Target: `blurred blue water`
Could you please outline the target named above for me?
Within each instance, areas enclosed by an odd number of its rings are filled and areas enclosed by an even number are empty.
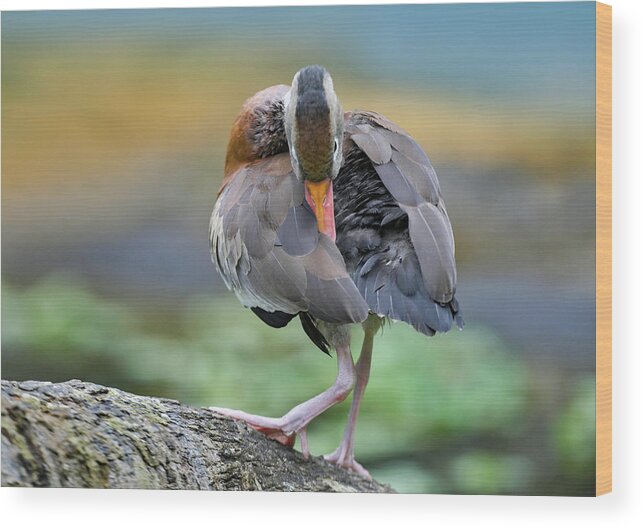
[[[549,3],[521,3],[426,5],[245,8],[60,11],[21,12],[4,13],[2,19],[3,40],[21,39],[34,45],[53,39],[58,43],[98,45],[115,39],[129,44],[163,37],[162,51],[170,53],[173,48],[197,43],[222,42],[221,53],[252,45],[259,57],[268,61],[286,48],[303,57],[321,52],[340,60],[344,58],[354,74],[425,86],[476,97],[506,98],[514,102],[557,100],[586,111],[593,110],[595,44],[594,40],[595,2],[553,2]]]

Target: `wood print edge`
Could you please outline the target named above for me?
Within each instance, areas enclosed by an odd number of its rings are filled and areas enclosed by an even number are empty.
[[[611,298],[612,266],[611,212],[612,191],[611,187],[612,171],[612,153],[611,148],[612,126],[612,6],[596,2],[596,9],[596,264],[596,496],[611,492],[612,488],[612,302]]]

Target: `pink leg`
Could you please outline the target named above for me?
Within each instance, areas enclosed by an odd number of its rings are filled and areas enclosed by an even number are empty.
[[[336,346],[338,364],[338,373],[334,385],[320,394],[305,402],[295,407],[282,417],[278,418],[272,418],[251,414],[236,410],[216,407],[209,408],[219,414],[243,421],[270,438],[274,439],[285,445],[293,447],[298,432],[304,432],[302,450],[306,456],[308,449],[305,434],[305,428],[313,419],[335,404],[344,400],[352,389],[355,382],[355,373],[349,345]]]
[[[371,479],[369,472],[360,464],[354,459],[354,435],[361,402],[369,379],[373,344],[375,334],[380,325],[380,319],[366,321],[364,324],[365,335],[359,359],[356,365],[356,383],[348,422],[343,439],[339,447],[332,453],[323,458],[338,465],[354,471],[366,478]]]
[[[310,454],[307,437],[307,433],[306,428],[304,428],[299,432],[300,436],[300,448],[302,455],[303,453],[304,458],[308,459],[310,455]]]

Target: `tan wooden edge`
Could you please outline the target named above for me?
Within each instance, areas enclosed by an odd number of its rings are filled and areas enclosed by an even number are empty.
[[[612,6],[596,2],[596,9],[596,496],[612,491],[612,299],[612,267],[611,210],[612,194],[611,189],[612,163]]]

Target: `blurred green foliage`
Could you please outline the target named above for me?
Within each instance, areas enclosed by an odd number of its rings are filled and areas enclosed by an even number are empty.
[[[592,494],[593,490],[594,452],[594,403],[593,380],[580,377],[558,385],[559,393],[548,387],[535,387],[532,378],[534,366],[510,352],[500,339],[485,327],[470,323],[465,330],[427,339],[403,324],[386,325],[376,341],[372,375],[358,425],[356,452],[359,460],[370,468],[375,478],[391,483],[400,492]],[[174,398],[188,404],[237,407],[260,414],[278,415],[329,386],[335,375],[335,362],[315,349],[295,323],[282,330],[271,329],[239,305],[232,294],[215,297],[198,296],[160,313],[111,301],[95,293],[76,278],[56,274],[28,288],[14,288],[4,283],[2,299],[3,378],[61,380],[76,377],[139,393]],[[348,412],[348,400],[317,419],[309,428],[312,453],[331,452],[339,442]],[[361,332],[355,330],[353,349],[358,351]]]
[[[574,386],[570,402],[558,417],[555,426],[555,442],[560,459],[566,473],[577,475],[581,478],[593,479],[595,466],[596,435],[595,424],[596,414],[595,399],[595,379],[582,378]],[[588,399],[588,395],[594,396]]]

